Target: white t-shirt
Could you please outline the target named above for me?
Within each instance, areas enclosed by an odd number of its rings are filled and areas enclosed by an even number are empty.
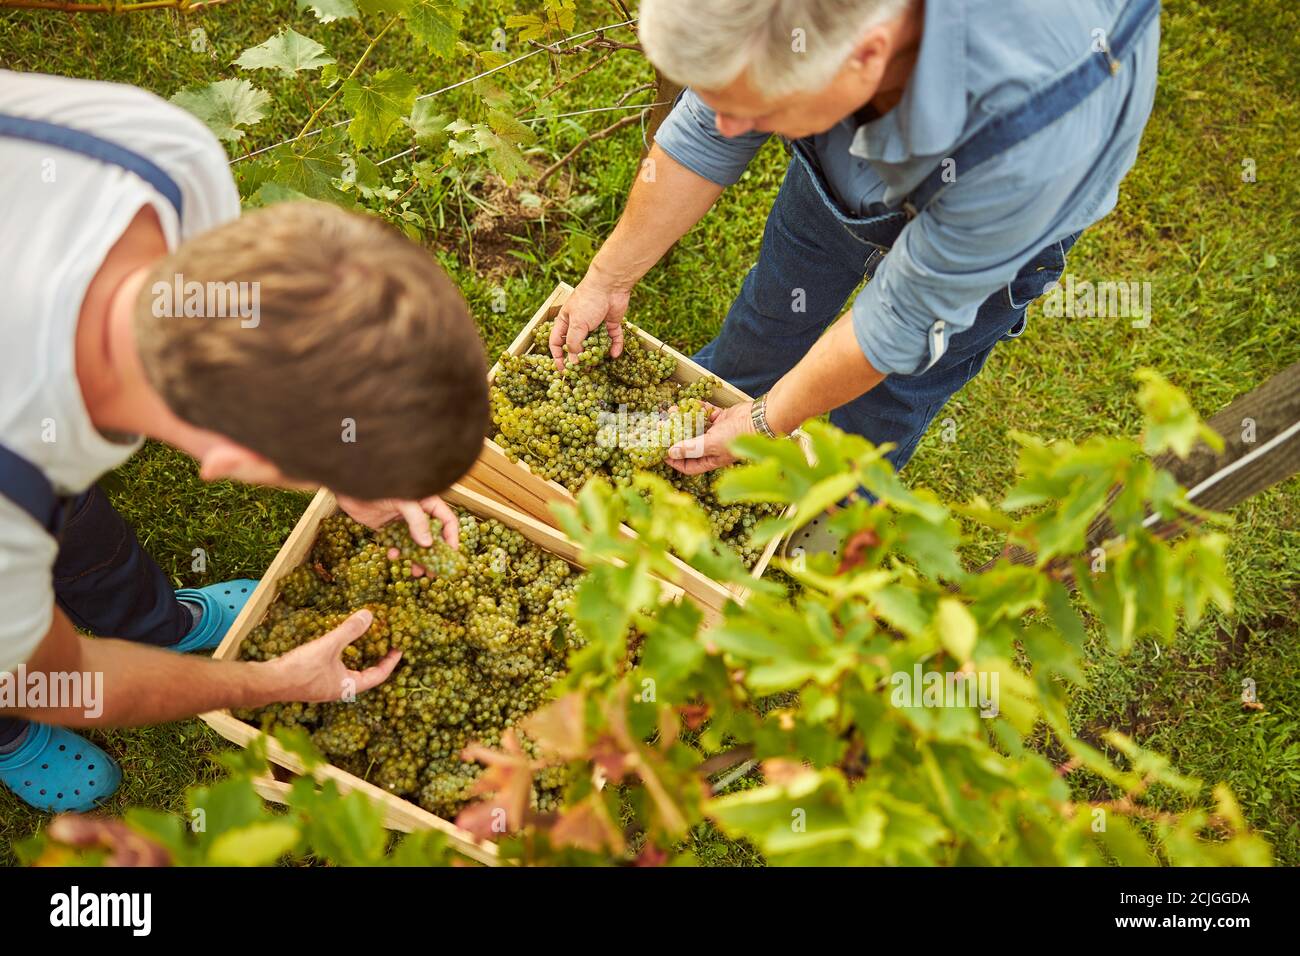
[[[80,129],[139,153],[168,173],[181,189],[184,218],[180,222],[170,202],[136,174],[66,149],[0,135],[0,442],[41,469],[60,494],[77,494],[132,455],[141,441],[124,444],[109,440],[92,425],[75,372],[75,337],[82,301],[105,256],[146,203],[155,208],[169,246],[238,217],[241,206],[222,146],[198,119],[154,95],[130,86],[0,70],[0,112]],[[53,571],[58,544],[39,524],[0,492],[0,671],[12,670],[30,657],[51,626],[54,606]]]

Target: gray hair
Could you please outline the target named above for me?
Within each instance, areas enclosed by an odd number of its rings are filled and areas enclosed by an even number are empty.
[[[750,83],[762,94],[771,97],[824,88],[841,68],[866,30],[903,12],[913,0],[642,0],[638,33],[649,60],[668,77],[681,85],[717,90],[735,81],[748,67]]]

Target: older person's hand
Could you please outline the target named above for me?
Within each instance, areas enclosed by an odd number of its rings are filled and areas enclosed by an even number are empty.
[[[703,435],[676,443],[668,449],[666,461],[671,467],[684,474],[693,475],[711,471],[734,463],[739,459],[728,450],[731,442],[740,435],[756,433],[751,416],[753,402],[746,402],[724,409],[708,406],[710,414],[709,426]]]
[[[585,276],[561,308],[553,327],[548,344],[558,370],[564,370],[566,357],[574,357],[581,354],[586,337],[603,324],[607,327],[611,341],[610,356],[615,357],[621,354],[624,334],[622,320],[628,309],[630,293],[605,280],[592,268]]]

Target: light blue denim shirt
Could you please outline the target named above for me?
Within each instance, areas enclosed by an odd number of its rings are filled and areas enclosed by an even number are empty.
[[[982,302],[1009,282],[1042,249],[1093,224],[1115,208],[1119,183],[1134,163],[1155,95],[1159,32],[1154,24],[1135,46],[1117,76],[1043,130],[971,171],[956,170],[956,182],[909,224],[851,307],[855,332],[866,358],[882,373],[911,374],[924,370],[932,360],[929,329],[942,319],[952,336],[970,327]],[[926,0],[921,51],[900,103],[882,118],[860,126],[851,116],[811,141],[834,195],[850,216],[874,215],[877,202],[896,207],[937,166],[995,115],[1015,106],[1095,53],[1096,30],[1110,31],[1124,0]],[[655,135],[660,148],[692,171],[720,185],[734,184],[769,135],[755,132],[728,139],[717,132],[714,112],[688,89]]]

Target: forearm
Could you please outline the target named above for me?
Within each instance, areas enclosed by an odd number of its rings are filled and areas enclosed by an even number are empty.
[[[767,405],[767,421],[778,434],[788,434],[808,420],[845,405],[874,388],[885,376],[874,368],[863,353],[854,333],[851,314],[846,313],[838,319],[794,368],[779,380],[769,393]]]
[[[96,719],[87,719],[83,710],[72,709],[63,719],[48,721],[71,726],[144,726],[188,717],[211,710],[258,707],[284,699],[284,684],[273,663],[215,661],[209,658],[186,655],[125,641],[83,638],[83,670],[92,673],[104,673],[103,713]]]
[[[607,286],[623,291],[630,290],[663,256],[668,250],[706,214],[723,192],[723,187],[692,172],[655,145],[651,150],[630,192],[625,210],[616,227],[592,261],[589,272]]]
[[[280,668],[271,663],[220,662],[117,639],[81,637],[62,614],[58,612],[50,633],[24,669],[29,689],[38,674],[45,692],[38,701],[28,690],[24,707],[0,708],[0,715],[25,718],[61,726],[138,726],[183,718],[214,709],[261,706],[284,698],[287,687]]]

